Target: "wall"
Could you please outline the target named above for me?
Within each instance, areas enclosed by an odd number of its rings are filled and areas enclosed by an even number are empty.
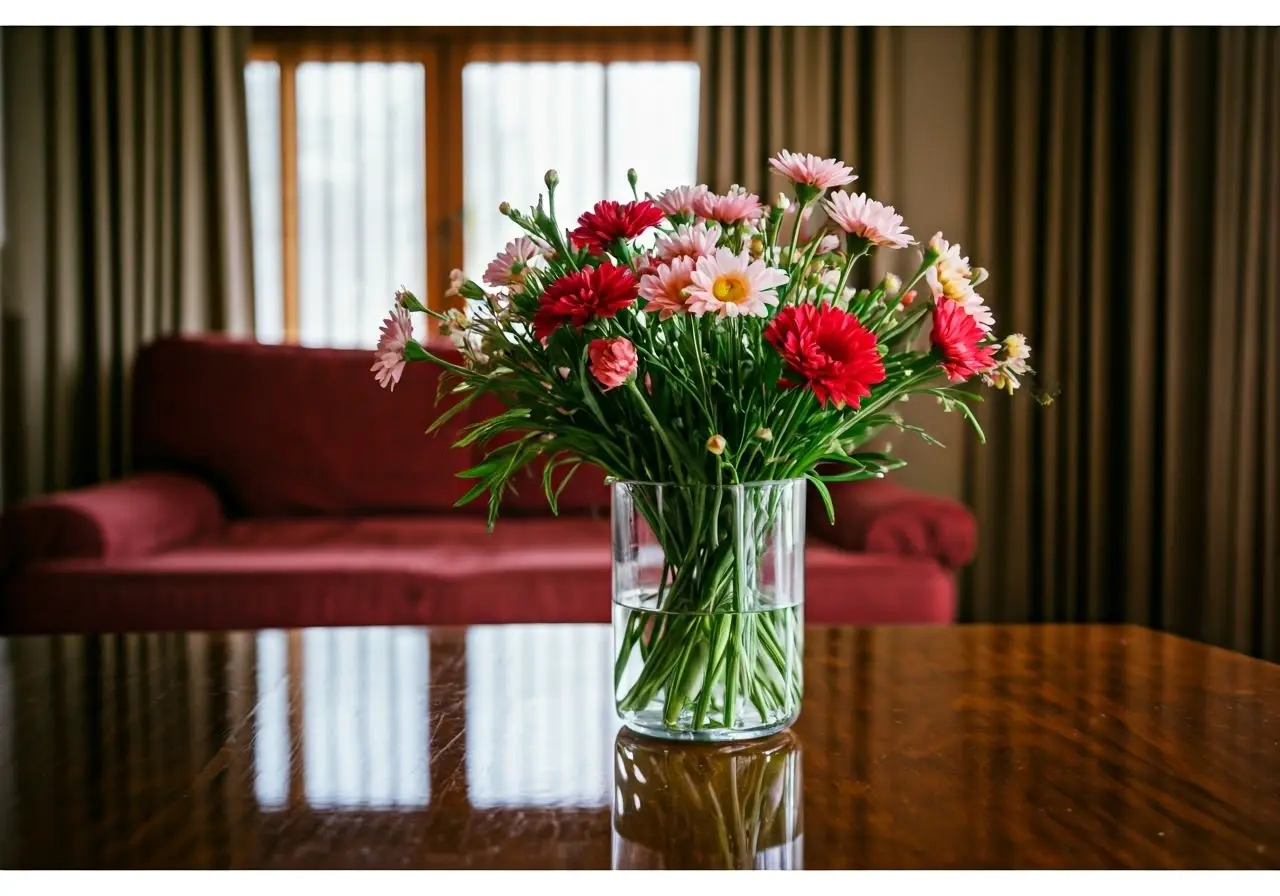
[[[896,29],[903,62],[895,69],[902,79],[898,88],[899,106],[893,119],[894,143],[899,149],[892,195],[876,196],[887,204],[894,204],[922,245],[938,231],[964,245],[970,176],[969,137],[971,123],[970,69],[973,49],[970,29],[925,27]],[[892,475],[907,486],[958,499],[962,496],[966,451],[980,449],[974,432],[959,415],[947,413],[931,399],[917,397],[898,407],[909,421],[920,426],[947,446],[944,450],[909,434],[895,433],[891,438],[893,453],[907,461],[908,466]],[[901,272],[915,262],[914,250],[904,250],[895,266]]]

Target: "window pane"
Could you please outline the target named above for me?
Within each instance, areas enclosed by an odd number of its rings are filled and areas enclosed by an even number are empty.
[[[248,62],[245,73],[250,165],[255,289],[255,328],[257,339],[266,342],[283,341],[283,268],[282,264],[280,150],[279,67],[276,62]]]
[[[568,228],[583,211],[602,198],[630,199],[626,170],[634,166],[641,175],[640,192],[693,182],[696,172],[698,65],[690,62],[642,63],[471,63],[464,70],[464,269],[476,278],[506,241],[521,231],[495,211],[504,199],[523,209],[544,192],[543,175],[548,168],[557,168],[562,182],[557,192],[557,218]],[[653,134],[652,117],[635,114],[659,102],[662,107],[662,134]]]
[[[699,92],[699,66],[692,62],[613,63],[607,68],[609,166],[606,179],[607,197],[620,200],[632,198],[626,176],[627,168],[635,168],[639,176],[638,191],[655,194],[667,188],[694,183],[696,175]],[[637,114],[639,110],[661,109],[660,116]],[[655,119],[662,131],[654,134]]]
[[[302,344],[348,347],[371,347],[396,288],[402,284],[423,295],[426,280],[424,102],[424,68],[418,63],[304,63],[297,70],[300,337]]]
[[[490,259],[521,229],[496,211],[504,199],[522,210],[535,203],[538,195],[546,193],[543,179],[546,169],[557,168],[562,182],[557,191],[557,218],[566,225],[603,196],[605,175],[604,66],[594,63],[469,63],[464,69],[464,271],[477,280]]]

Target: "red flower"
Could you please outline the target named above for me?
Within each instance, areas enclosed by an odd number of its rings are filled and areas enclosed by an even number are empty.
[[[547,337],[561,326],[567,324],[579,329],[592,319],[613,317],[618,311],[632,304],[638,296],[638,284],[630,269],[605,262],[597,268],[585,267],[579,271],[563,276],[549,285],[540,299],[540,307],[534,317],[534,334],[539,340]]]
[[[592,211],[585,212],[578,220],[578,227],[569,234],[575,244],[586,247],[594,254],[603,255],[619,240],[633,239],[662,221],[664,217],[662,211],[648,199],[636,202],[620,203],[613,201],[602,201],[596,204]]]
[[[623,385],[636,370],[638,363],[638,356],[633,344],[625,338],[620,337],[611,339],[593,339],[587,348],[591,373],[606,391]]]
[[[800,378],[801,382],[792,382],[784,378],[779,384],[786,388],[807,384],[824,407],[829,399],[839,408],[849,405],[857,409],[862,397],[870,395],[870,386],[885,380],[885,370],[877,348],[876,337],[850,313],[825,303],[819,306],[807,304],[784,307],[764,330],[764,336],[782,357],[790,370]]]
[[[995,364],[994,356],[998,348],[997,344],[980,347],[980,342],[986,335],[973,317],[969,315],[959,303],[946,299],[940,299],[933,310],[931,341],[941,357],[941,364],[951,382],[962,382],[971,376],[991,369]]]

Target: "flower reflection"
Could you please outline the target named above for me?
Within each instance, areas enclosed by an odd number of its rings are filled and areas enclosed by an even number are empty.
[[[613,861],[614,869],[799,869],[803,866],[801,746],[797,737],[788,731],[757,741],[724,745],[680,744],[649,739],[624,729],[616,736],[614,752]]]

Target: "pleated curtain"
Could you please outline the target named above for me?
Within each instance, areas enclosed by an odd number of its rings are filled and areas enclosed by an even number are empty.
[[[768,200],[790,184],[768,173],[767,159],[782,148],[848,159],[859,175],[858,188],[872,182],[882,190],[891,189],[897,155],[891,129],[876,126],[891,113],[900,80],[893,74],[900,54],[899,35],[894,29],[858,28],[713,27],[695,29],[695,51],[701,77],[698,179],[720,192],[735,182]]]
[[[982,545],[967,593],[966,617],[991,620],[1126,621],[1145,624],[1280,660],[1280,294],[1274,268],[1280,253],[1280,29],[1096,29],[980,29],[974,38],[976,115],[972,248],[997,272],[986,291],[999,319],[1016,321],[1038,347],[1037,367],[1062,389],[1055,406],[993,400],[983,413],[992,444],[972,453],[965,495],[981,521]]]
[[[979,555],[961,581],[961,621],[1134,622],[1280,660],[1280,292],[1274,270],[1280,255],[1280,29],[1060,28],[851,29],[717,28],[698,32],[703,81],[700,173],[717,190],[736,180],[753,189],[768,188],[762,160],[783,146],[852,160],[870,194],[898,204],[920,239],[944,228],[993,276],[981,288],[1002,326],[1028,335],[1044,393],[1059,395],[1044,408],[1025,390],[1015,397],[991,394],[979,413],[989,439],[983,446],[957,429],[947,434],[948,458],[914,449],[903,479],[937,489],[940,476],[979,519]],[[962,91],[940,69],[963,56]],[[938,176],[960,158],[963,176]]]
[[[0,389],[3,399],[0,440],[4,501],[113,477],[127,469],[130,368],[138,348],[161,333],[219,331],[248,336],[252,329],[252,268],[244,81],[246,31],[226,28],[4,28],[3,37],[4,160],[3,329],[0,344]]]

